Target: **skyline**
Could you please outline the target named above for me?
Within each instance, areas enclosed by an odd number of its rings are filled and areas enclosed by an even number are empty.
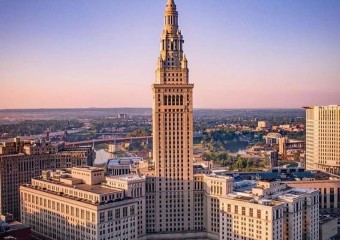
[[[0,109],[11,108],[83,108],[150,107],[152,102],[150,85],[154,83],[154,71],[159,53],[159,39],[165,1],[134,1],[114,2],[105,0],[94,3],[89,1],[60,1],[56,2],[36,1],[6,1],[0,1],[0,20],[3,24],[0,28],[0,76],[2,89]],[[306,105],[327,105],[340,103],[340,67],[340,50],[337,44],[340,40],[340,1],[302,1],[268,2],[260,1],[226,2],[221,0],[192,2],[177,0],[176,4],[180,8],[179,25],[185,37],[184,50],[189,61],[190,79],[195,85],[194,104],[196,108],[299,108]]]

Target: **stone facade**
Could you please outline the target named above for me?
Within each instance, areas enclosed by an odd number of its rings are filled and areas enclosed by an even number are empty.
[[[33,177],[40,176],[42,170],[64,168],[76,166],[85,166],[92,162],[92,148],[74,148],[66,149],[61,145],[54,145],[49,142],[41,141],[23,141],[17,138],[12,142],[7,142],[2,144],[1,149],[4,154],[0,154],[0,210],[1,214],[12,213],[15,219],[19,219],[20,215],[19,188],[21,184],[30,183]]]
[[[319,170],[334,174],[340,174],[340,105],[330,105],[328,106],[319,106],[305,107],[306,111],[306,168],[309,170]]]
[[[183,52],[183,37],[178,27],[178,15],[174,1],[170,0],[167,3],[164,15],[164,28],[162,33],[160,42],[161,50],[157,65],[156,74],[156,80],[152,87],[153,95],[153,155],[155,166],[155,176],[154,181],[155,187],[155,191],[146,195],[154,200],[153,208],[149,209],[150,215],[154,216],[155,224],[149,225],[148,232],[156,232],[160,233],[194,231],[193,218],[194,206],[193,165],[193,103],[192,98],[193,84],[189,84],[189,72],[186,59]]]
[[[38,236],[50,239],[98,240],[117,239],[139,239],[145,235],[145,179],[135,175],[113,177],[105,177],[103,169],[92,167],[79,167],[66,170],[50,171],[45,171],[41,177],[33,178],[32,183],[20,186],[21,210],[22,222],[32,227],[32,231]]]
[[[243,191],[230,194],[226,197],[220,198],[221,206],[220,235],[220,239],[227,240],[248,239],[279,240],[301,239],[319,240],[319,199],[317,190],[308,190],[296,188],[291,188],[279,181],[258,181],[256,186],[250,191]]]

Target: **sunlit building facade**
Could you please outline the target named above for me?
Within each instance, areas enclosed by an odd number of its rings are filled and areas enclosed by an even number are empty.
[[[34,177],[40,176],[42,170],[63,168],[67,168],[75,166],[86,166],[93,162],[93,152],[91,147],[80,147],[66,148],[63,143],[57,144],[53,144],[50,142],[43,139],[32,141],[25,141],[15,137],[14,141],[5,142],[0,144],[0,214],[12,213],[15,219],[19,219],[20,215],[19,188],[21,184],[30,183],[31,179]]]
[[[183,51],[184,40],[178,25],[178,14],[174,0],[167,0],[164,16],[164,26],[160,41],[160,55],[157,62],[156,79],[152,87],[153,95],[153,147],[154,169],[151,174],[146,174],[146,220],[147,239],[169,239],[175,236],[179,239],[205,239],[210,238],[219,240],[219,197],[224,196],[232,191],[232,178],[226,177],[220,177],[194,173],[193,160],[193,89],[194,85],[189,82],[189,75],[188,62]]]
[[[92,167],[75,167],[71,169],[52,171],[44,171],[42,176],[33,178],[31,184],[25,184],[20,187],[21,210],[21,221],[31,227],[34,234],[39,237],[50,239],[67,240],[71,239],[78,240],[98,240],[119,239],[123,240],[138,239],[145,235],[145,179],[136,175],[114,176],[105,177],[104,173],[104,169]]]
[[[178,27],[178,14],[174,1],[170,0],[167,3],[164,16],[164,27],[161,36],[160,45],[161,51],[158,59],[156,73],[156,80],[152,87],[153,95],[153,153],[155,164],[156,190],[154,210],[156,213],[154,231],[158,232],[187,231],[194,230],[193,219],[194,200],[193,171],[193,105],[192,98],[193,84],[189,84],[189,72],[186,58],[183,52],[183,37]],[[173,212],[165,212],[170,209]]]
[[[317,106],[305,107],[306,111],[306,168],[310,170],[321,170],[329,173],[340,174],[340,105],[330,105],[328,106]]]
[[[319,240],[319,195],[318,190],[309,189],[291,188],[279,181],[258,181],[256,186],[250,191],[246,191],[236,192],[220,199],[221,203],[220,208],[221,212],[220,227],[220,240],[239,240],[243,239],[262,240],[301,240],[306,239],[315,240]]]

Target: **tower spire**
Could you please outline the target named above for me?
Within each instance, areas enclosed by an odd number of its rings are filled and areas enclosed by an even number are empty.
[[[164,27],[161,35],[160,48],[161,52],[160,53],[160,58],[156,65],[161,69],[164,68],[179,68],[182,66],[187,66],[187,64],[182,64],[183,58],[183,46],[184,40],[178,25],[178,14],[174,0],[168,0],[165,8],[164,17]],[[164,81],[164,76],[157,75],[156,82],[160,83]],[[178,83],[185,80],[183,77]]]
[[[174,4],[174,0],[168,0],[167,3],[167,5],[172,4]]]
[[[178,29],[178,13],[176,9],[176,5],[174,1],[175,0],[168,0],[166,6],[165,10],[164,17],[165,30],[169,32],[176,32]]]

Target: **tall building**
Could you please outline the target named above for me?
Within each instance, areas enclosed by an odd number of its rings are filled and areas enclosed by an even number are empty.
[[[147,239],[170,239],[174,236],[178,239],[219,239],[219,222],[220,218],[219,211],[219,198],[231,192],[233,179],[229,177],[220,177],[193,171],[193,89],[194,85],[189,83],[189,75],[188,62],[183,51],[184,40],[178,25],[178,14],[174,0],[167,0],[164,16],[164,26],[160,41],[160,55],[157,62],[156,79],[152,87],[153,95],[153,145],[154,171],[139,171],[146,176],[146,223]]]
[[[220,229],[220,239],[231,240],[247,239],[266,240],[300,240],[304,239],[319,240],[319,199],[318,190],[291,188],[279,181],[258,181],[256,185],[251,191],[247,190],[232,193],[225,197],[220,198],[221,203],[220,208],[221,212]]]
[[[95,240],[120,239],[122,240],[139,239],[145,235],[145,179],[136,175],[121,176],[117,177],[109,176],[105,177],[104,173],[104,169],[93,167],[75,167],[70,169],[53,171],[44,171],[41,177],[32,178],[32,184],[25,184],[20,187],[21,208],[21,214],[22,222],[31,226],[34,234],[45,239],[50,239],[67,240],[71,239],[78,240]]]
[[[160,41],[160,55],[158,59],[156,73],[156,80],[152,87],[153,95],[153,155],[155,163],[155,182],[156,188],[154,209],[155,225],[152,231],[163,233],[162,232],[190,231],[194,230],[193,219],[194,200],[193,171],[193,91],[194,85],[189,83],[189,76],[188,63],[183,51],[183,46],[184,40],[178,25],[178,14],[174,0],[168,0],[166,6],[164,17],[164,26]],[[165,211],[169,209],[174,210],[170,213]]]
[[[20,219],[19,196],[19,188],[21,184],[29,183],[33,177],[41,175],[41,170],[63,168],[77,166],[85,166],[92,162],[93,153],[91,148],[81,147],[69,148],[65,148],[63,144],[52,144],[51,142],[43,140],[35,141],[24,141],[17,137],[14,141],[1,143],[0,144],[0,214],[12,213],[15,219]]]
[[[340,105],[330,105],[328,106],[317,106],[305,107],[306,111],[306,168],[310,170],[321,170],[329,173],[340,174]]]

